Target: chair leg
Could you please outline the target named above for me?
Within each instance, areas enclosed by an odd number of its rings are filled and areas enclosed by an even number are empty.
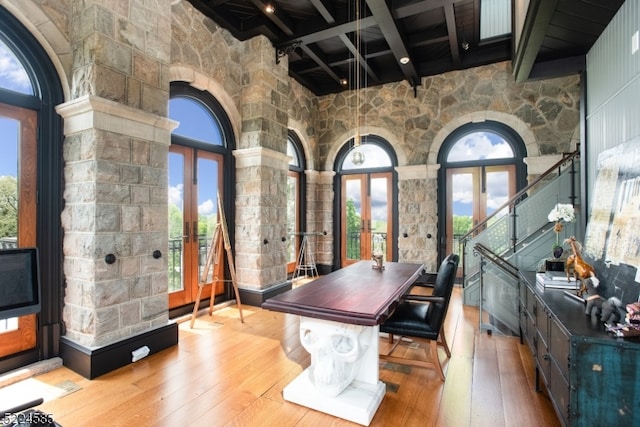
[[[442,344],[436,340],[430,340],[423,342],[429,346],[426,348],[427,354],[427,360],[419,360],[403,357],[392,356],[392,354],[402,340],[402,336],[398,338],[389,352],[379,354],[379,360],[404,365],[433,369],[435,370],[442,381],[445,381],[445,377],[438,353],[438,346]],[[448,347],[445,346],[445,351],[448,351]]]
[[[445,376],[440,361],[437,350],[438,344],[436,340],[431,340],[429,346],[430,356],[436,371],[439,375],[441,380],[445,382]]]
[[[394,344],[394,338],[393,334],[390,333],[388,339],[389,344],[391,344],[391,348],[390,349],[386,354],[387,355],[391,355],[402,341],[402,336],[399,336],[397,340],[396,340]]]
[[[439,335],[439,339],[438,344],[439,344],[443,347],[448,358],[452,357],[451,356],[451,353],[447,342],[446,339],[443,328],[441,328]]]

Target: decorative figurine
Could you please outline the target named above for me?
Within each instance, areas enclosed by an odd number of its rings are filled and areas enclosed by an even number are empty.
[[[372,255],[372,260],[376,262],[375,263],[372,267],[374,269],[381,271],[383,271],[385,267],[384,268],[383,261],[383,254],[379,253],[375,253],[373,254]]]
[[[582,259],[580,254],[581,246],[577,241],[573,235],[565,240],[565,243],[568,243],[574,253],[568,257],[565,263],[565,270],[567,277],[567,281],[570,281],[570,274],[573,274],[576,280],[581,282],[581,286],[577,293],[580,297],[587,290],[583,280],[591,277],[595,277],[596,273],[593,267]]]

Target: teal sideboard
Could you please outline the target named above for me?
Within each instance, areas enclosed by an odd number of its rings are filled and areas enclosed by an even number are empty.
[[[531,348],[536,368],[536,387],[544,383],[561,422],[567,426],[640,426],[640,340],[616,338],[608,334],[600,321],[584,314],[585,304],[565,294],[563,290],[553,289],[543,290],[536,286],[535,273],[521,273],[519,297],[521,338]]]

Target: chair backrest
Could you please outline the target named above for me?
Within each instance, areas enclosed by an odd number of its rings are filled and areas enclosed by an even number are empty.
[[[439,328],[443,321],[446,313],[451,296],[458,268],[459,258],[459,254],[451,253],[442,262],[438,271],[432,295],[444,298],[444,302],[440,303],[430,302],[428,310],[426,314],[426,320],[432,328]]]

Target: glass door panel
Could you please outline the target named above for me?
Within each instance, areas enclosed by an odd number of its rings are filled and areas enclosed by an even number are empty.
[[[298,197],[299,191],[299,176],[298,172],[288,171],[287,188],[287,244],[286,248],[287,264],[287,273],[293,273],[295,268],[300,245],[301,236],[297,234],[300,230],[299,223],[299,202]]]
[[[221,175],[220,160],[218,155],[208,152],[199,151],[197,165],[197,223],[191,227],[197,235],[198,282],[211,283],[214,277],[223,279],[223,263],[214,263],[205,276],[205,266],[210,253],[214,232],[218,223],[218,192],[220,188]],[[224,293],[224,282],[220,280],[213,284],[217,294]],[[207,287],[203,292],[203,298],[210,297],[211,287]],[[192,300],[195,300],[197,293],[197,287],[192,287]],[[219,252],[217,259],[224,259],[227,255]]]
[[[507,167],[507,169],[503,166],[485,167],[485,179],[486,185],[485,192],[486,196],[485,217],[488,217],[494,214],[498,208],[505,204],[515,192],[515,183],[513,177],[515,172],[513,167]]]
[[[371,234],[371,254],[381,253],[385,262],[392,259],[391,245],[388,242],[388,237],[391,236],[391,228],[392,224],[391,217],[391,204],[389,203],[391,192],[391,180],[389,174],[372,174],[370,181],[371,190],[370,201],[370,210],[371,216],[369,229]]]
[[[184,290],[183,263],[183,239],[187,238],[183,229],[185,223],[184,216],[185,160],[184,147],[176,147],[172,146],[169,156],[168,167],[169,182],[168,211],[169,248],[168,267],[168,290],[170,295],[175,292]]]
[[[363,210],[363,200],[365,196],[365,182],[364,175],[349,175],[343,177],[342,200],[342,240],[341,249],[342,267],[363,259],[367,244],[363,245],[366,239],[365,232],[366,232],[365,225],[366,216]]]
[[[3,137],[0,141],[0,148],[2,155],[0,162],[0,248],[33,247],[37,244],[35,232],[37,228],[36,206],[37,202],[37,151],[36,128],[37,116],[34,111],[8,105],[0,104],[0,133]],[[36,314],[0,321],[0,358],[36,347]]]
[[[447,193],[448,212],[450,213],[447,218],[447,230],[446,253],[459,253],[459,238],[471,230],[477,220],[478,214],[479,201],[476,195],[480,192],[476,187],[479,183],[476,176],[478,171],[474,168],[466,168],[464,169],[453,169],[448,171],[448,180],[447,187],[451,189]]]

